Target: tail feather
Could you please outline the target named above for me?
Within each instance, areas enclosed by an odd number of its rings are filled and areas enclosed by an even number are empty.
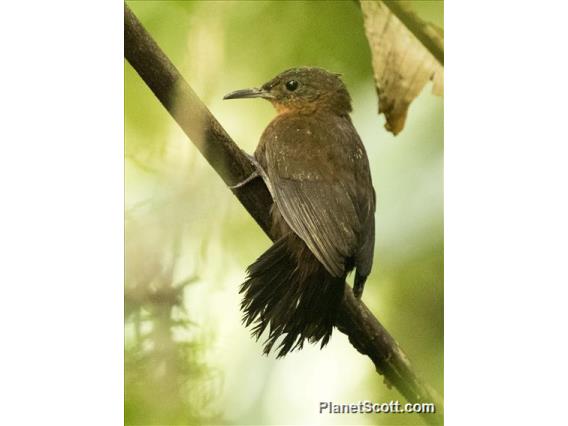
[[[240,290],[244,297],[241,306],[243,313],[243,321],[247,327],[252,325],[252,334],[257,340],[268,329],[268,337],[265,342],[264,353],[268,354],[278,340],[283,337],[278,346],[278,358],[291,351],[302,348],[305,340],[314,343],[321,341],[321,348],[327,344],[331,335],[337,311],[342,300],[344,292],[344,277],[332,277],[306,247],[300,255],[290,248],[299,244],[303,246],[303,242],[294,235],[281,238],[255,262],[247,270],[248,275]]]

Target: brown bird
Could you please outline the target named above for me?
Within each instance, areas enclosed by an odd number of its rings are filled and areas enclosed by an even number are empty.
[[[375,194],[372,184],[366,151],[350,119],[351,98],[339,75],[320,68],[302,67],[286,70],[259,88],[239,90],[226,95],[224,99],[261,97],[270,101],[278,113],[265,130],[252,159],[258,172],[237,186],[241,186],[258,175],[263,178],[272,195],[272,229],[277,241],[248,268],[246,281],[241,285],[243,320],[247,326],[253,325],[253,335],[258,340],[265,330],[269,332],[263,353],[268,354],[279,337],[278,357],[302,346],[306,339],[311,343],[321,341],[321,348],[329,341],[343,295],[347,274],[355,268],[354,293],[360,298],[373,263]]]

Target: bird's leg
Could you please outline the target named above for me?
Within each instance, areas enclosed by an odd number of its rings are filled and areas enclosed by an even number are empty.
[[[254,156],[247,153],[243,151],[243,152],[247,157],[254,165],[255,169],[249,176],[242,181],[232,186],[229,186],[230,189],[234,190],[242,187],[251,181],[258,177],[262,178],[270,193],[273,197],[273,193],[271,185],[267,175],[258,162]]]
[[[251,181],[258,177],[260,177],[260,173],[255,169],[249,176],[242,181],[234,185],[228,187],[233,190],[237,189],[245,185]]]
[[[254,156],[249,154],[244,151],[242,151],[245,156],[252,162],[255,167],[255,170],[246,178],[242,181],[234,185],[228,187],[233,190],[240,188],[261,175],[259,171],[260,167],[255,157]]]
[[[354,294],[357,299],[361,299],[367,277],[366,276],[362,276],[357,273],[356,272],[355,277],[353,289]]]

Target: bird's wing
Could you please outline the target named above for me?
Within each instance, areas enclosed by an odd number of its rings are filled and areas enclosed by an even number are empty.
[[[273,191],[274,200],[283,217],[291,228],[307,245],[311,251],[333,276],[342,276],[345,272],[345,260],[355,255],[358,247],[358,237],[361,227],[357,182],[355,168],[356,164],[349,157],[350,153],[343,148],[350,143],[342,139],[341,132],[328,136],[328,140],[315,140],[315,133],[289,127],[277,133],[280,142],[266,145],[265,155],[267,172]],[[265,136],[272,137],[269,131]]]
[[[292,229],[307,245],[312,252],[333,276],[343,276],[345,260],[352,255],[356,244],[356,236],[352,221],[357,219],[353,204],[340,184],[332,185],[323,185],[316,181],[304,181],[285,179],[281,179],[277,177],[272,179],[275,190],[275,200],[283,217]]]

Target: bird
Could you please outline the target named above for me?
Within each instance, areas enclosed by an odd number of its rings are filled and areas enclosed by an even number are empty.
[[[249,178],[233,187],[238,189],[254,178],[261,177],[270,191],[273,201],[270,211],[273,245],[248,267],[245,281],[241,285],[243,321],[246,327],[252,327],[252,336],[258,340],[268,330],[262,353],[268,355],[277,343],[278,358],[303,347],[304,343],[321,343],[321,349],[329,342],[344,295],[347,275],[355,269],[353,292],[359,300],[372,268],[375,238],[375,217],[376,198],[365,148],[351,120],[351,97],[340,75],[321,68],[304,66],[285,70],[260,87],[238,90],[225,95],[223,99],[262,98],[271,102],[277,113],[262,134],[252,160],[257,170]]]

